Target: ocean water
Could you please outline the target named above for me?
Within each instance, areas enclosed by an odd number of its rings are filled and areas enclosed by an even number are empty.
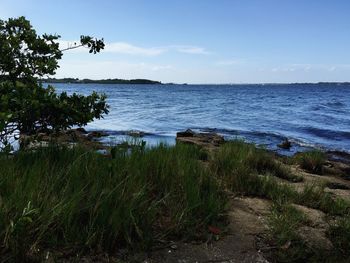
[[[143,140],[152,145],[162,141],[171,144],[175,142],[176,132],[189,128],[198,131],[209,132],[213,131],[223,135],[228,139],[239,138],[261,145],[269,149],[278,151],[284,154],[291,154],[312,147],[350,152],[350,85],[342,84],[288,84],[234,85],[148,85],[82,84],[54,84],[56,90],[86,94],[96,91],[107,94],[111,112],[103,119],[94,121],[85,128],[89,130],[104,130],[110,135],[102,140],[106,143],[116,143],[129,138],[124,134],[130,130],[137,130],[145,132]],[[280,150],[277,146],[284,138],[288,138],[294,144],[291,150]]]

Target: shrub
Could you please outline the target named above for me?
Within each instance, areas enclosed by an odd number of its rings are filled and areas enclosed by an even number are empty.
[[[318,150],[313,150],[307,152],[301,153],[296,156],[296,161],[300,166],[302,168],[308,171],[309,172],[317,174],[323,174],[323,165],[326,160],[326,154]]]

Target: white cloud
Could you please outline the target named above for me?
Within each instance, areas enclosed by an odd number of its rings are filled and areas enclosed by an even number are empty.
[[[307,72],[311,70],[326,70],[331,72],[335,71],[339,69],[347,70],[350,69],[350,64],[293,64],[290,66],[292,66],[298,69],[301,69]]]
[[[152,67],[151,65],[151,70],[154,71],[158,71],[170,69],[173,69],[174,67],[170,65],[153,65]]]
[[[272,68],[272,70],[270,71],[275,72],[294,72],[296,69],[293,67],[284,67],[280,68],[276,67],[278,68]]]
[[[124,42],[113,42],[111,43],[106,43],[103,52],[132,55],[145,56],[157,56],[172,51],[189,54],[205,55],[210,54],[205,48],[196,46],[180,45],[176,45],[153,47],[143,47]],[[60,48],[64,49],[67,48],[76,46],[80,42],[75,40],[71,41],[65,40],[59,40]],[[86,52],[83,48],[71,49],[70,52]]]
[[[211,53],[206,50],[206,49],[202,47],[192,46],[172,46],[177,52],[191,54],[193,54],[206,55]]]
[[[172,65],[162,64],[147,63],[143,62],[133,63],[125,61],[104,61],[86,60],[83,61],[79,60],[70,60],[68,61],[63,59],[60,63],[60,67],[57,71],[56,77],[60,78],[65,77],[69,77],[88,78],[92,79],[115,78],[133,79],[136,78],[146,78],[151,79],[160,80],[160,75],[165,74],[170,74],[176,69]]]
[[[107,43],[105,47],[104,52],[118,53],[123,54],[137,55],[148,56],[156,56],[161,54],[167,51],[167,48],[157,47],[146,48],[133,45],[123,42],[115,42],[113,43]]]

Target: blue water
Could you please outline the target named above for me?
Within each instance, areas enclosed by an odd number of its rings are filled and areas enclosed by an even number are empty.
[[[108,97],[110,112],[104,119],[94,121],[85,128],[89,130],[106,130],[110,136],[103,141],[111,143],[126,139],[125,131],[132,130],[139,130],[147,133],[143,139],[152,144],[162,141],[174,144],[176,132],[189,128],[200,131],[214,131],[223,135],[227,138],[242,138],[248,141],[263,145],[269,149],[276,150],[277,146],[284,138],[288,138],[294,143],[292,149],[283,153],[288,154],[310,147],[317,147],[350,152],[350,85],[342,84],[294,84],[282,85],[278,84],[250,85],[137,85],[73,84],[53,84],[58,91],[76,92],[83,94],[88,94],[94,91],[105,93]]]

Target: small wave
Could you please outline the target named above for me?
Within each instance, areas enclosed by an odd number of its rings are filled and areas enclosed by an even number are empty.
[[[317,149],[324,150],[328,150],[323,145],[316,143],[314,143],[300,139],[292,138],[288,138],[289,141],[293,144],[299,147],[304,150]]]
[[[138,130],[117,130],[99,129],[88,129],[86,130],[90,132],[92,131],[96,131],[96,130],[104,132],[108,136],[116,136],[125,135],[129,135],[133,133],[135,134],[138,133],[142,134],[144,136],[160,136],[160,135],[156,133],[146,132]]]
[[[338,101],[330,101],[332,102],[328,102],[324,105],[331,107],[337,107],[337,108],[345,106],[346,105],[342,102]]]
[[[350,139],[350,132],[346,131],[339,131],[327,129],[318,128],[314,127],[305,127],[301,129],[309,134],[317,136],[322,138],[331,139],[336,139],[340,140],[345,139]]]
[[[213,128],[200,128],[196,127],[195,131],[206,132],[214,132],[223,135],[225,138],[230,139],[237,138],[246,140],[250,142],[256,143],[256,144],[268,146],[268,148],[274,147],[282,141],[286,139],[286,138],[291,139],[287,137],[287,136],[273,132],[255,131],[240,130],[236,129]]]
[[[319,111],[323,109],[323,106],[321,105],[313,105],[315,106],[311,106],[310,109],[313,111]]]

